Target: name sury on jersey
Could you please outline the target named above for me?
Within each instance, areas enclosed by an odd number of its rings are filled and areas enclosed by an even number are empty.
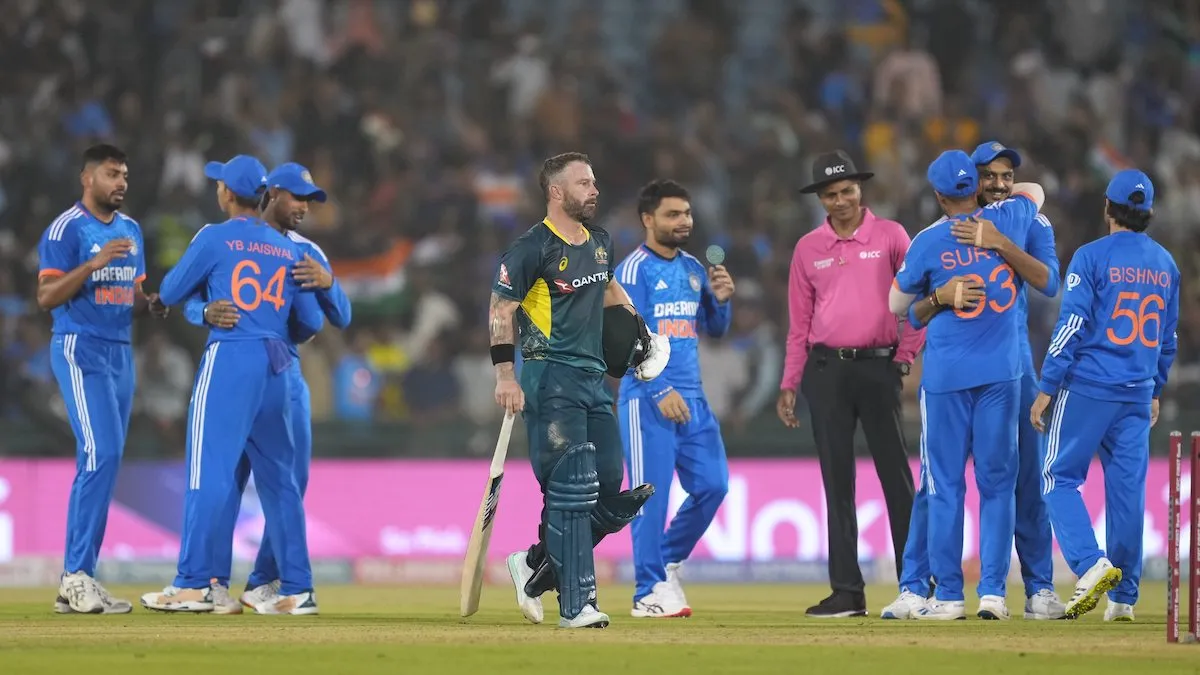
[[[697,301],[677,301],[671,302],[654,303],[653,316],[657,321],[657,334],[673,338],[697,339],[696,321],[699,305]]]
[[[94,288],[94,301],[96,305],[111,305],[132,306],[134,302],[134,291],[133,284],[137,276],[137,269],[132,266],[109,266],[93,272],[90,277],[90,281],[99,285]],[[108,284],[124,284],[122,285],[106,285]]]
[[[574,279],[569,282],[561,279],[555,279],[554,284],[562,293],[567,294],[572,293],[576,290],[594,283],[605,283],[609,281],[609,275],[608,271],[602,271]]]

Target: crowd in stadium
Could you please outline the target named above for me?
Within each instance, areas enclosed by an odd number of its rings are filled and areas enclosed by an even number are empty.
[[[301,231],[322,246],[355,304],[354,325],[344,333],[328,328],[302,352],[316,420],[406,420],[417,426],[497,419],[485,327],[488,292],[500,248],[544,214],[534,175],[543,157],[572,149],[589,154],[601,189],[598,224],[613,233],[618,262],[643,238],[633,200],[640,185],[656,177],[674,177],[691,190],[697,225],[693,249],[720,243],[737,284],[732,335],[701,347],[708,399],[726,427],[743,432],[752,420],[773,425],[786,323],[787,269],[796,240],[824,217],[816,198],[799,194],[814,154],[842,147],[876,175],[863,194],[874,213],[901,221],[913,235],[938,216],[923,169],[942,150],[994,139],[1021,150],[1018,179],[1043,183],[1064,269],[1076,247],[1102,234],[1103,187],[1116,170],[1135,165],[1150,173],[1158,189],[1151,235],[1171,248],[1184,274],[1177,361],[1165,413],[1194,397],[1200,377],[1200,10],[1185,0],[1117,0],[1041,3],[950,0],[605,0],[504,0],[0,0],[0,60],[0,101],[0,420],[37,419],[57,394],[47,355],[49,318],[33,303],[38,235],[79,193],[79,152],[94,141],[113,142],[129,153],[130,185],[124,208],[145,230],[151,291],[204,223],[221,219],[204,162],[250,152],[269,166],[300,161],[332,198],[312,211]],[[203,332],[178,317],[138,327],[137,423],[180,438]],[[1058,306],[1033,294],[1031,318],[1035,357],[1040,361]],[[913,417],[915,385],[906,387]]]

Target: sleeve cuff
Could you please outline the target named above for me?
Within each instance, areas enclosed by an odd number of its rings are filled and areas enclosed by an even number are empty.
[[[1054,396],[1060,388],[1060,385],[1056,384],[1052,384],[1043,379],[1039,383],[1039,390],[1040,392],[1050,396]]]
[[[65,272],[58,269],[48,268],[39,271],[38,278],[53,278],[58,277],[65,276]]]

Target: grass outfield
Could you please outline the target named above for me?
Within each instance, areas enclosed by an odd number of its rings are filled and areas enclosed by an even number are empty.
[[[1165,644],[1165,585],[1145,584],[1136,624],[1106,624],[1101,620],[1103,606],[1079,621],[1037,622],[1032,621],[986,622],[977,619],[935,624],[867,619],[834,621],[805,619],[803,609],[823,596],[827,589],[817,586],[688,586],[688,596],[697,615],[682,620],[637,620],[627,616],[628,587],[603,587],[601,599],[614,621],[607,630],[561,631],[547,624],[534,626],[524,622],[505,587],[486,587],[480,613],[464,621],[457,616],[457,588],[325,587],[319,589],[320,617],[164,615],[137,608],[125,616],[58,616],[51,612],[54,589],[0,589],[0,674],[84,672],[93,674],[210,673],[231,669],[260,674],[463,673],[486,675],[544,672],[601,674],[626,672],[719,673],[889,673],[963,673],[965,668],[1000,673],[1200,673],[1200,646]],[[894,596],[894,587],[869,588],[872,614]],[[111,590],[136,602],[137,593],[153,589],[120,587]],[[1019,618],[1021,609],[1014,600],[1009,606]]]

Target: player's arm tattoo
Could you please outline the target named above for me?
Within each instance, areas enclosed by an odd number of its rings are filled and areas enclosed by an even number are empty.
[[[515,328],[515,312],[520,303],[492,292],[489,308],[489,337],[491,346],[502,345],[515,345],[516,341]],[[498,377],[511,379],[515,377],[514,363],[510,362],[496,364],[495,368]]]

